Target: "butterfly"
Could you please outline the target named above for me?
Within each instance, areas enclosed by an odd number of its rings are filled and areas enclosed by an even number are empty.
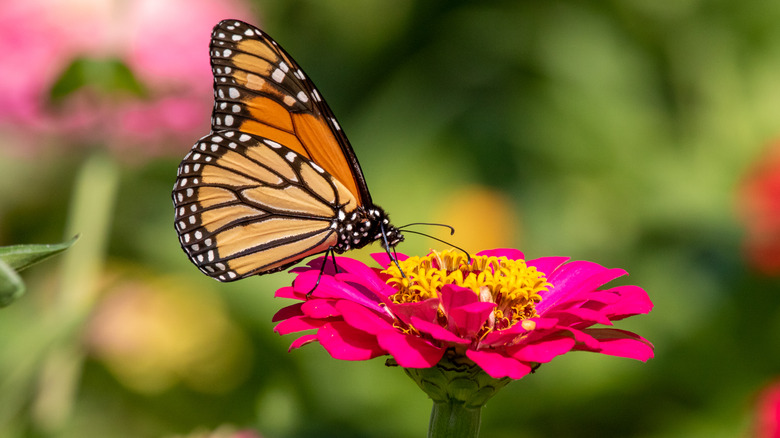
[[[383,209],[374,204],[355,153],[328,105],[300,67],[271,37],[252,25],[236,20],[224,20],[214,28],[209,46],[215,97],[210,133],[196,143],[180,164],[172,195],[175,209],[175,226],[183,250],[202,272],[220,281],[229,281],[280,271],[314,254],[331,252],[340,253],[380,240],[386,250],[404,240],[401,232],[391,224]]]

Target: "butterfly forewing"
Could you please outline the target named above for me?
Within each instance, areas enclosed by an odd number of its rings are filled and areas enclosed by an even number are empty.
[[[190,258],[204,273],[223,281],[231,281],[255,274],[280,270],[309,255],[322,252],[337,243],[336,222],[340,211],[353,211],[357,202],[344,185],[306,158],[272,140],[253,136],[239,131],[222,131],[202,138],[180,164],[173,196],[176,209],[176,225],[182,246]]]
[[[343,182],[360,204],[371,205],[371,199],[363,175],[353,151],[339,124],[317,90],[296,62],[268,36],[253,26],[236,20],[225,20],[215,27],[210,45],[212,70],[215,78],[215,104],[212,120],[212,130],[235,129],[275,141],[316,163],[329,174]]]

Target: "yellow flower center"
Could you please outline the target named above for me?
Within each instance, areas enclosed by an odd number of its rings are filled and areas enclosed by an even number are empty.
[[[527,266],[524,260],[511,260],[505,257],[472,256],[470,263],[465,253],[453,250],[446,250],[441,252],[434,252],[424,257],[411,257],[399,263],[406,277],[402,276],[395,264],[391,264],[383,273],[391,276],[385,282],[399,291],[390,298],[396,303],[408,303],[421,301],[439,296],[442,287],[448,284],[469,288],[479,297],[479,301],[496,303],[496,307],[485,328],[489,331],[507,328],[524,319],[537,316],[535,305],[542,300],[540,293],[552,286],[546,279],[545,274],[532,267]],[[439,313],[444,313],[440,306]]]

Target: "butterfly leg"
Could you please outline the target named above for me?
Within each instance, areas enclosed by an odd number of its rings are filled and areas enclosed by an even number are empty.
[[[307,292],[306,296],[307,298],[311,296],[318,286],[322,277],[324,273],[325,268],[327,264],[329,254],[331,256],[331,260],[335,270],[336,275],[339,271],[339,269],[335,257],[335,250],[331,247],[326,250],[323,260],[323,262],[318,275],[317,280],[314,286],[311,290]]]

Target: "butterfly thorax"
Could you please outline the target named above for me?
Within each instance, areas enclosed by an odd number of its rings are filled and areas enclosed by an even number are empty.
[[[380,207],[374,206],[369,207],[359,206],[353,211],[345,215],[343,219],[337,222],[338,241],[334,248],[337,253],[341,253],[353,249],[361,248],[375,241],[380,241],[383,246],[394,247],[403,240],[403,236],[397,228],[390,224],[388,216]]]

